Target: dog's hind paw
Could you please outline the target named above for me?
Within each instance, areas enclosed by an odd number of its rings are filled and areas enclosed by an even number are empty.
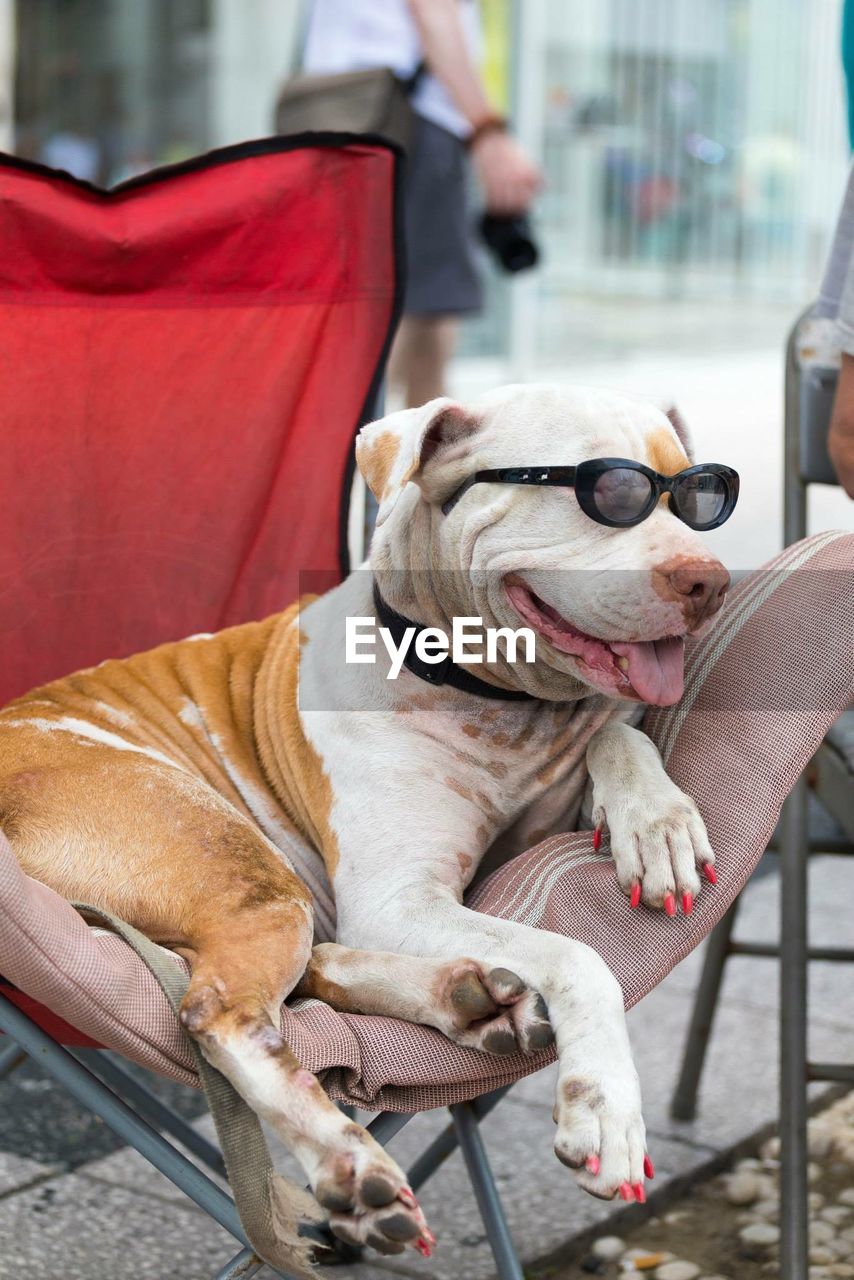
[[[554,1036],[544,999],[510,970],[503,968],[487,969],[473,960],[462,960],[445,967],[435,990],[439,1016],[436,1022],[447,1036],[457,1043],[485,1052],[500,1055],[541,1050],[553,1042]]]
[[[323,1163],[315,1188],[315,1195],[321,1205],[329,1211],[329,1226],[334,1234],[350,1245],[368,1245],[383,1254],[400,1254],[408,1245],[428,1257],[435,1242],[414,1194],[394,1161],[359,1126],[352,1124],[347,1132],[351,1142],[350,1150],[340,1150],[330,1154]]]

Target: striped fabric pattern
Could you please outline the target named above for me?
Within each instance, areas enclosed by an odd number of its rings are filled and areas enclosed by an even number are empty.
[[[748,879],[762,855],[784,799],[829,729],[854,695],[854,534],[823,533],[799,543],[737,586],[713,631],[687,654],[685,696],[676,707],[650,710],[645,727],[662,752],[671,777],[700,805],[717,858],[719,885],[702,889],[692,916],[671,919],[643,908],[633,913],[617,886],[607,844],[594,854],[589,831],[552,837],[493,873],[469,897],[473,909],[571,936],[597,949],[620,981],[627,1006],[634,1005],[710,932]],[[67,902],[22,874],[6,841],[0,835],[0,974],[98,1041],[183,1083],[197,1084],[188,1045],[158,984],[132,951],[116,937],[87,927]],[[312,999],[282,1009],[282,1030],[304,1066],[321,1074],[331,1095],[374,1109],[423,1110],[470,1098],[531,1073],[553,1059],[552,1050],[528,1057],[498,1058],[457,1047],[434,1030],[376,1017],[341,1015]]]

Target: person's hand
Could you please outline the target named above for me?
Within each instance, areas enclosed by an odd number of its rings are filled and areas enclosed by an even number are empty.
[[[828,442],[831,461],[840,483],[849,497],[854,499],[854,420],[849,419],[847,424],[838,424],[835,419]]]
[[[840,483],[849,497],[854,499],[854,355],[843,354],[841,371],[839,376],[828,440],[830,458]]]
[[[543,183],[541,171],[529,158],[521,146],[508,133],[494,129],[476,140],[472,148],[472,158],[477,176],[483,189],[486,211],[493,215],[508,216],[527,212]]]

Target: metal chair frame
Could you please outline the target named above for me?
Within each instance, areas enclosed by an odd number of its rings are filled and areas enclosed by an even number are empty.
[[[216,1275],[213,1280],[233,1280],[254,1275],[264,1265],[249,1247],[231,1196],[165,1138],[166,1134],[190,1151],[213,1174],[226,1177],[221,1151],[126,1071],[111,1052],[91,1049],[71,1051],[58,1043],[7,998],[0,993],[0,1028],[12,1041],[0,1050],[0,1079],[28,1058],[64,1087],[78,1103],[100,1117],[116,1135],[133,1148],[222,1227],[243,1247]],[[451,1123],[427,1146],[408,1171],[409,1184],[417,1192],[459,1146],[494,1258],[498,1280],[523,1280],[523,1273],[478,1124],[504,1096],[510,1085],[449,1108]],[[417,1113],[382,1112],[367,1127],[379,1144],[386,1145]],[[337,1242],[330,1234],[320,1233],[317,1244],[342,1259],[355,1260],[361,1253]]]
[[[808,965],[809,961],[854,962],[854,948],[811,947],[808,942],[808,855],[820,849],[809,841],[807,803],[810,786],[845,823],[843,788],[835,753],[823,745],[788,797],[778,826],[781,888],[780,935],[786,946],[734,941],[732,935],[739,905],[736,900],[709,938],[685,1044],[681,1070],[671,1105],[671,1114],[682,1121],[695,1118],[697,1096],[726,962],[731,956],[780,957],[780,1016],[781,1280],[802,1280],[808,1271],[807,1088],[811,1082],[854,1082],[854,1065],[810,1062],[808,1050]],[[826,431],[836,378],[832,370],[809,371],[821,394],[816,401],[797,358],[797,331],[809,310],[797,319],[789,336],[786,355],[785,394],[784,537],[786,546],[807,536],[807,487],[819,480],[805,461],[804,443],[812,433]],[[821,853],[846,854],[854,853],[854,829],[846,829],[852,841],[821,842]]]

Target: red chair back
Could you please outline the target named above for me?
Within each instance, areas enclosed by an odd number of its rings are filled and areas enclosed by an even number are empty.
[[[245,144],[144,176],[107,192],[12,157],[0,157],[0,704],[37,684],[111,656],[122,656],[189,634],[214,630],[282,609],[298,592],[300,570],[320,571],[331,586],[346,569],[346,514],[356,430],[372,408],[400,305],[398,156],[380,140],[320,134]]]

